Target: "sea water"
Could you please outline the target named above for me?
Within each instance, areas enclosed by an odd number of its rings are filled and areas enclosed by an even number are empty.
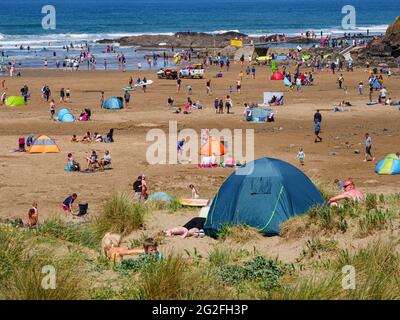
[[[373,0],[224,0],[56,0],[49,1],[35,0],[2,0],[0,12],[0,51],[11,57],[22,67],[42,67],[44,58],[49,60],[49,68],[54,68],[56,59],[62,61],[66,54],[62,47],[73,42],[78,48],[70,52],[68,56],[79,55],[79,44],[88,42],[96,56],[98,69],[103,69],[104,59],[107,59],[108,68],[117,68],[115,55],[103,53],[105,45],[95,45],[96,41],[102,39],[116,39],[122,36],[145,34],[171,34],[181,31],[191,31],[213,33],[220,33],[228,31],[236,31],[255,36],[282,33],[293,36],[312,30],[319,35],[321,31],[325,34],[339,35],[350,30],[342,30],[341,23],[343,18],[342,7],[349,4],[356,8],[356,29],[350,33],[365,33],[368,29],[371,35],[384,33],[387,27],[400,12],[400,0],[377,1]],[[144,52],[131,47],[122,48],[116,50],[124,53],[127,59],[127,68],[133,68],[139,61],[146,68],[145,55],[154,53],[150,51]],[[56,30],[46,30],[42,28],[42,7],[48,2],[56,8]],[[32,51],[28,52],[18,49],[21,45],[25,47],[30,46]],[[159,67],[163,66],[163,62],[159,60]]]

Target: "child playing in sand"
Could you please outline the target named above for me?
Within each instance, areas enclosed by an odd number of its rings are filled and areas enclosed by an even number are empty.
[[[76,193],[73,194],[65,199],[62,204],[62,207],[65,212],[72,213],[73,211],[73,204],[74,202],[77,198],[78,197]]]
[[[79,142],[79,140],[77,138],[76,134],[74,134],[71,139],[71,142]]]
[[[199,199],[200,197],[197,191],[197,190],[193,184],[189,185],[190,190],[191,188],[192,199]]]
[[[303,148],[299,148],[299,151],[297,155],[297,159],[298,159],[301,165],[304,165],[305,155]]]
[[[24,137],[20,137],[18,141],[19,147],[19,152],[26,152],[25,145],[25,139]]]
[[[35,201],[30,209],[29,208],[28,215],[28,219],[26,225],[28,227],[33,227],[38,225],[38,210],[37,208],[38,206],[36,202]]]

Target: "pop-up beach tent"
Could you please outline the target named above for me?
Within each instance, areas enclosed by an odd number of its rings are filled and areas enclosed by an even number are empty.
[[[58,121],[66,123],[73,122],[76,120],[68,108],[63,108],[59,110],[57,117]]]
[[[109,99],[104,102],[103,107],[105,109],[123,109],[123,98],[119,97],[110,97]]]
[[[57,145],[54,140],[45,135],[42,135],[33,140],[33,141],[32,145],[28,148],[28,153],[59,153],[60,151],[59,147]]]
[[[285,77],[284,76],[281,72],[277,71],[273,73],[271,77],[271,80],[284,80]]]
[[[21,96],[11,96],[6,99],[6,106],[8,107],[25,106],[26,104],[24,98]]]
[[[214,154],[217,156],[224,155],[225,153],[225,147],[224,145],[219,138],[214,137],[210,137],[208,141],[200,148],[199,154],[203,156],[211,156]]]
[[[375,169],[375,173],[382,175],[391,175],[400,174],[400,158],[395,155],[397,154],[387,154],[383,160],[379,161]]]
[[[277,235],[280,231],[280,225],[288,219],[305,213],[312,207],[324,205],[324,200],[320,192],[307,176],[295,167],[281,160],[269,158],[262,158],[249,163],[238,169],[224,183],[213,200],[204,229],[208,235],[215,237],[224,225],[247,225],[255,228],[264,235]]]

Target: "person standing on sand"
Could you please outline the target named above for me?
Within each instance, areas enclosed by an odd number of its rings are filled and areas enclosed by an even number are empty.
[[[342,85],[344,81],[344,79],[343,74],[341,74],[338,79],[339,89],[342,89]]]
[[[7,95],[6,91],[4,91],[1,96],[0,106],[1,105],[5,105],[6,99],[7,99]]]
[[[237,80],[237,87],[236,85],[237,89],[238,94],[241,94],[241,80]]]
[[[336,65],[335,62],[332,62],[330,67],[332,71],[333,74],[335,74]]]
[[[219,99],[217,98],[215,98],[214,102],[214,106],[216,113],[220,113],[218,112],[219,110]]]
[[[71,102],[70,97],[71,99],[71,92],[69,88],[67,88],[65,94],[66,92],[66,102]]]
[[[228,95],[225,102],[226,112],[228,114],[230,114],[230,109],[232,108],[232,104],[233,104],[232,100],[229,95]]]
[[[128,107],[130,102],[130,97],[131,97],[129,92],[127,91],[125,91],[124,98],[125,102],[125,106]]]
[[[223,113],[221,114],[225,113],[223,111],[223,105],[224,107],[223,101],[224,100],[220,99],[218,105],[218,112],[219,114]]]
[[[65,101],[65,92],[64,88],[61,88],[60,93],[60,103]]]
[[[320,142],[322,142],[322,137],[319,136],[319,135],[321,131],[321,125],[319,121],[316,121],[314,124],[314,132],[316,137],[315,139],[315,143]]]
[[[50,110],[51,118],[49,119],[54,120],[55,110],[55,102],[53,98],[50,103]]]
[[[322,121],[322,116],[319,109],[318,109],[316,113],[314,115],[314,122],[318,122],[321,123]]]
[[[241,66],[243,66],[245,59],[244,55],[243,53],[240,59]]]
[[[362,96],[363,94],[363,83],[361,80],[359,83],[359,95]]]
[[[374,87],[372,83],[370,83],[369,86],[369,102],[372,102],[373,101],[373,97]]]
[[[251,71],[249,66],[247,66],[246,69],[246,79],[250,79],[249,78]]]
[[[142,89],[143,87],[143,92],[146,93],[147,85],[146,86],[147,82],[147,78],[145,76],[143,79],[143,84]]]
[[[372,139],[368,132],[367,134],[366,132],[365,137],[365,157],[364,162],[367,162],[368,160],[368,155],[374,162],[375,158],[371,153],[372,143]]]
[[[299,147],[299,151],[297,155],[297,158],[302,166],[304,166],[305,154],[303,148],[301,147],[300,149]]]
[[[177,93],[179,93],[181,89],[182,80],[179,78],[177,80]]]
[[[101,91],[100,94],[100,108],[103,108],[104,102],[104,91]]]
[[[206,89],[207,95],[211,95],[212,91],[211,90],[211,80],[209,80],[211,79],[207,80],[206,85]]]

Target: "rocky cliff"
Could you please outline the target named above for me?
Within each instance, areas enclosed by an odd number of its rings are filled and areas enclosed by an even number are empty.
[[[400,17],[397,17],[396,21],[389,26],[383,38],[379,38],[377,37],[370,41],[366,47],[367,48],[362,49],[357,52],[355,52],[353,57],[355,60],[356,64],[363,64],[368,60],[372,65],[376,65],[380,63],[385,63],[393,67],[397,66],[398,62],[400,58]]]

